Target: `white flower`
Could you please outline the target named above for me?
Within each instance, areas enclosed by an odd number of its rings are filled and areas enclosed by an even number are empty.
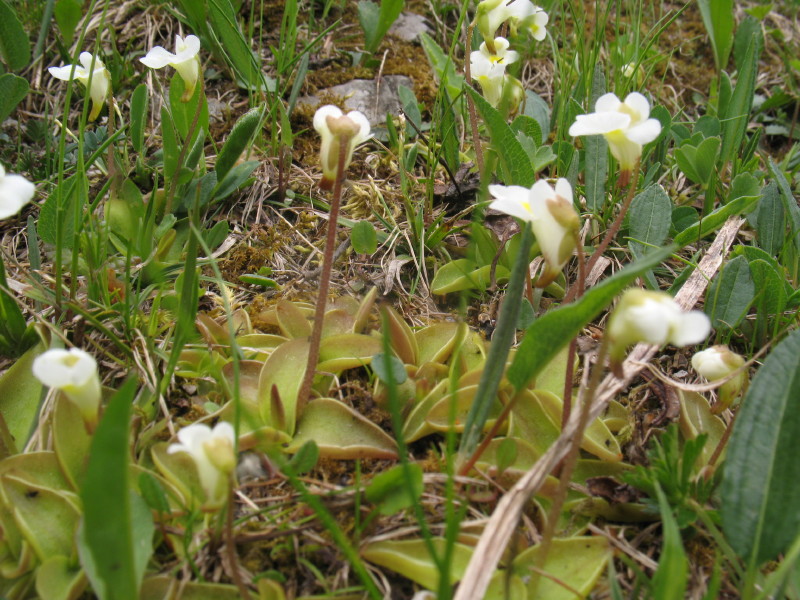
[[[187,103],[191,98],[195,89],[199,74],[199,68],[200,64],[198,55],[200,47],[200,39],[192,34],[184,38],[176,34],[175,48],[177,53],[172,53],[160,46],[153,47],[140,61],[150,68],[159,69],[169,65],[175,68],[183,80],[185,90],[181,100]]]
[[[0,163],[0,219],[5,219],[18,213],[34,196],[35,188],[33,184],[20,175],[12,174],[6,174],[5,170]]]
[[[180,430],[177,435],[179,443],[171,444],[167,450],[169,454],[184,452],[190,454],[196,466],[201,484],[207,496],[206,507],[211,508],[219,508],[226,500],[228,476],[236,468],[236,458],[234,454],[235,434],[234,428],[230,423],[222,421],[216,424],[213,430],[205,424],[192,424]]]
[[[580,224],[579,218],[573,206],[572,188],[566,179],[559,178],[554,189],[547,181],[539,180],[530,189],[518,186],[489,185],[489,192],[496,198],[488,207],[531,223],[533,231],[546,264],[546,268],[537,282],[537,287],[543,287],[549,284],[559,273],[575,249],[575,236]]]
[[[518,60],[518,52],[508,50],[509,43],[505,38],[499,37],[494,40],[495,51],[491,52],[488,48],[486,42],[482,43],[479,50],[470,53],[470,72],[472,79],[480,84],[485,98],[493,107],[497,107],[501,100],[505,84],[513,85],[512,78],[504,73],[506,66]]]
[[[740,355],[733,352],[723,345],[717,345],[696,353],[692,358],[692,366],[701,376],[710,381],[718,380],[726,377],[745,364],[745,359]]]
[[[69,350],[59,349],[50,349],[36,358],[33,363],[32,368],[34,375],[43,383],[49,387],[60,390],[71,401],[79,408],[86,424],[92,431],[97,423],[100,403],[102,394],[97,363],[93,356],[82,350],[75,348]]]
[[[519,28],[528,29],[535,40],[542,41],[546,36],[546,27],[549,17],[545,11],[528,0],[484,0],[478,4],[475,19],[477,26],[483,37],[487,42],[490,50],[494,51],[493,42],[497,30],[506,20],[510,20],[512,34]]]
[[[68,81],[73,79],[73,67],[74,69],[74,78],[88,88],[93,104],[89,117],[90,121],[96,119],[108,96],[111,81],[109,73],[101,59],[88,52],[82,52],[79,58],[81,65],[68,65],[60,67],[50,67],[49,71],[52,76],[58,79]],[[91,68],[94,62],[94,69]]]
[[[697,310],[686,312],[666,293],[632,288],[624,293],[610,317],[606,333],[610,340],[612,361],[618,361],[623,357],[625,349],[632,344],[640,342],[657,345],[672,344],[676,346],[684,346],[701,342],[709,334],[711,327],[709,318],[702,312]]]
[[[371,137],[369,121],[365,115],[358,111],[352,111],[345,115],[338,107],[331,105],[326,105],[316,111],[313,121],[314,128],[321,135],[321,160],[323,172],[323,177],[320,183],[321,189],[330,189],[337,177],[340,151],[344,151],[344,168],[346,169],[351,160],[354,148]]]
[[[726,378],[742,367],[746,361],[741,355],[733,352],[723,345],[717,345],[696,353],[692,358],[692,366],[700,375],[709,381],[715,381]],[[717,403],[713,405],[712,412],[716,414],[727,408],[740,393],[747,387],[749,380],[747,372],[743,370],[719,387]]]
[[[649,118],[650,108],[648,100],[641,93],[633,92],[622,103],[614,93],[607,93],[597,100],[594,113],[577,116],[576,121],[569,129],[569,134],[573,136],[590,135],[603,135],[608,142],[612,155],[618,160],[623,171],[630,171],[642,154],[642,145],[654,140],[661,133],[661,124],[657,119]]]

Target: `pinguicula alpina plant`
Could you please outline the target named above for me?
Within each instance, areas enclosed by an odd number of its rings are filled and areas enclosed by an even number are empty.
[[[711,324],[707,315],[701,311],[696,310],[685,312],[668,294],[634,288],[626,291],[619,301],[610,318],[606,333],[610,347],[609,351],[612,367],[618,368],[626,350],[630,345],[640,342],[657,345],[672,344],[676,346],[684,346],[701,342],[711,332]]]
[[[217,510],[226,503],[231,483],[231,476],[236,468],[235,443],[235,429],[229,422],[221,421],[216,424],[212,430],[208,425],[196,423],[183,428],[177,434],[178,442],[170,445],[167,450],[168,454],[181,453],[188,453],[196,466],[201,485],[206,495],[204,508],[208,510]]]
[[[319,349],[332,267],[338,217],[341,200],[341,190],[346,170],[350,163],[355,146],[366,141],[371,137],[369,121],[365,115],[358,111],[351,111],[345,115],[337,106],[325,105],[316,111],[313,121],[314,127],[321,137],[321,160],[323,176],[319,186],[325,190],[332,189],[331,207],[328,221],[326,242],[310,344],[306,371],[298,395],[298,404],[301,408],[308,400],[319,355]]]
[[[472,79],[479,83],[486,99],[494,108],[498,107],[505,94],[508,99],[511,112],[515,110],[523,94],[522,85],[519,80],[505,72],[506,66],[518,61],[518,53],[509,49],[509,42],[504,38],[496,38],[493,45],[496,52],[490,52],[486,42],[482,43],[479,50],[472,52],[470,56],[470,71]]]
[[[559,178],[554,189],[546,180],[539,180],[530,189],[518,186],[489,185],[489,193],[496,198],[489,206],[489,208],[511,215],[531,224],[539,249],[545,259],[545,270],[537,281],[537,287],[546,287],[559,273],[577,246],[580,223],[579,217],[573,206],[572,187],[566,179]]]
[[[31,201],[35,192],[35,185],[20,175],[14,174],[7,174],[2,164],[0,164],[0,219],[5,219],[19,213],[23,207]]]
[[[90,122],[95,120],[99,114],[109,95],[111,87],[111,77],[101,58],[88,52],[82,52],[79,57],[80,65],[67,65],[59,67],[50,67],[49,72],[55,78],[66,81],[77,80],[88,89],[92,102],[92,107],[89,117]]]
[[[536,41],[543,41],[546,36],[546,28],[549,18],[545,11],[528,0],[484,0],[478,4],[475,20],[476,26],[486,41],[491,52],[495,51],[494,44],[495,34],[500,25],[507,21],[510,22],[512,33],[520,29],[527,29]]]
[[[34,375],[43,383],[49,387],[60,391],[79,408],[87,428],[90,432],[94,430],[99,420],[99,412],[102,392],[97,363],[93,356],[77,347],[69,350],[61,349],[51,349],[42,354],[35,359],[32,367]]]
[[[155,69],[159,69],[169,65],[176,69],[184,82],[184,92],[180,101],[187,102],[191,99],[198,81],[200,65],[199,55],[200,41],[196,35],[189,35],[184,38],[176,34],[175,47],[176,52],[172,53],[160,46],[153,47],[140,61],[148,67]]]
[[[628,182],[632,171],[642,155],[643,145],[655,140],[661,132],[661,124],[657,119],[649,118],[650,105],[646,97],[637,92],[631,92],[622,103],[614,93],[606,93],[597,100],[594,113],[578,115],[568,131],[571,136],[603,135],[608,142],[611,153],[620,163],[622,186]]]

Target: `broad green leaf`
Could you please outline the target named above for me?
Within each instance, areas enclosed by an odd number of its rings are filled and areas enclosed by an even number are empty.
[[[442,266],[436,273],[431,283],[431,290],[434,294],[441,295],[454,292],[472,289],[484,290],[489,285],[491,277],[491,265],[487,265],[477,268],[474,262],[469,259],[458,259]],[[508,280],[509,274],[508,269],[498,264],[495,270],[495,282],[502,283]]]
[[[218,201],[223,200],[248,181],[252,173],[259,165],[259,161],[247,161],[233,166],[222,181],[219,182],[213,192],[213,200]],[[208,176],[213,175],[211,172]]]
[[[366,560],[397,572],[427,589],[437,590],[441,575],[436,563],[431,556],[427,545],[423,539],[411,539],[409,540],[389,540],[369,543],[362,550],[362,555]],[[498,570],[494,575],[483,600],[519,600],[525,598],[524,585],[519,577]],[[464,544],[454,543],[448,578],[452,584],[463,576],[474,549]],[[431,542],[439,556],[444,554],[447,542],[442,538],[432,538]],[[507,581],[510,585],[510,589],[506,589]]]
[[[685,143],[675,150],[675,157],[679,167],[688,178],[694,182],[705,186],[713,174],[721,141],[720,137],[708,137],[695,147],[691,142]]]
[[[606,183],[608,167],[608,144],[603,136],[591,135],[584,138],[585,155],[585,191],[587,206],[592,212],[598,212],[603,209],[606,199]]]
[[[57,0],[54,7],[54,16],[62,37],[65,46],[69,47],[72,45],[76,28],[78,24],[83,16],[83,3],[79,0]]]
[[[713,281],[709,289],[704,309],[711,319],[713,328],[731,329],[737,326],[746,315],[755,295],[755,290],[747,258],[740,256],[729,261]]]
[[[185,90],[185,85],[182,76],[176,72],[171,79],[169,89],[169,101],[172,118],[183,144],[194,145],[199,136],[206,137],[201,133],[209,130],[209,114],[207,100],[200,84],[196,85],[193,95],[186,103],[181,100]],[[196,114],[197,118],[191,141],[187,139],[188,132],[195,120]],[[200,103],[200,112],[197,114],[198,107]]]
[[[392,460],[397,458],[397,449],[395,441],[379,427],[340,401],[329,398],[319,398],[307,403],[297,424],[297,431],[287,451],[295,452],[307,442],[313,440],[318,445],[320,456],[337,459],[375,458]]]
[[[421,128],[422,118],[417,99],[413,91],[406,86],[400,84],[397,88],[397,93],[401,103],[403,112],[406,116],[417,128]],[[412,131],[407,132],[410,138],[414,135],[412,126]]]
[[[773,349],[754,378],[742,403],[728,447],[721,490],[721,508],[723,529],[734,550],[742,557],[761,563],[774,558],[788,547],[800,532],[800,513],[796,509],[800,504],[800,462],[796,458],[796,443],[800,436],[800,331],[796,330]]]
[[[308,359],[309,343],[307,339],[300,338],[290,340],[275,349],[264,364],[259,378],[258,403],[260,414],[265,424],[274,426],[285,431],[291,436],[295,431],[297,404],[297,397]],[[273,393],[277,393],[284,414],[274,414],[273,407],[275,400]]]
[[[629,243],[636,255],[641,255],[646,252],[648,247],[660,246],[666,238],[669,230],[672,213],[672,203],[668,195],[660,185],[653,184],[635,196],[630,207],[629,217],[630,227],[630,237],[634,239]]]
[[[128,379],[111,399],[99,424],[92,440],[85,480],[80,493],[84,508],[83,533],[86,553],[90,555],[96,579],[92,579],[94,590],[103,600],[138,600],[138,592],[147,562],[152,553],[152,536],[154,529],[151,513],[142,499],[130,490],[129,472],[130,456],[129,438],[131,409],[137,388],[136,379]]]
[[[717,72],[723,70],[727,65],[733,43],[734,19],[734,0],[697,0],[704,24],[711,40]]]
[[[535,181],[535,173],[527,154],[515,135],[514,131],[496,109],[491,106],[481,95],[469,86],[465,86],[465,90],[472,98],[479,113],[485,122],[491,138],[492,146],[497,149],[500,162],[505,166],[505,177],[503,181],[506,185],[517,185],[525,187],[531,187]]]
[[[75,558],[74,540],[80,517],[78,505],[73,494],[35,485],[13,473],[7,473],[0,476],[0,492],[6,509],[11,511],[14,520],[24,538],[32,547],[41,562],[53,556],[65,556],[71,559]]]
[[[423,491],[423,474],[422,469],[416,462],[405,465],[396,465],[387,471],[377,474],[370,482],[365,491],[365,495],[368,501],[377,505],[377,510],[384,515],[393,515],[406,508],[410,507],[419,500]]]
[[[24,98],[28,94],[29,86],[27,80],[10,73],[0,75],[0,123],[6,120],[13,112],[16,107]]]
[[[46,349],[40,344],[29,350],[12,365],[0,379],[0,412],[14,441],[15,448],[12,453],[23,449],[38,420],[39,404],[42,397],[43,384],[33,375],[32,366],[34,359]]]
[[[389,367],[387,370],[386,355],[378,353],[373,356],[370,363],[373,370],[378,379],[385,383],[389,382],[391,377],[391,382],[396,385],[400,385],[406,381],[408,376],[402,361],[393,355],[389,355]]]
[[[777,256],[783,246],[785,234],[785,227],[784,208],[776,182],[772,182],[764,188],[757,210],[756,230],[759,246],[773,256]]]
[[[656,485],[660,512],[662,521],[663,541],[661,554],[658,567],[653,577],[653,596],[655,600],[681,600],[686,596],[688,579],[688,560],[681,539],[680,531],[669,504],[660,486]]]
[[[218,156],[215,168],[218,181],[223,181],[226,176],[252,141],[258,130],[264,111],[264,107],[258,107],[252,109],[240,117],[234,125]]]
[[[288,463],[283,467],[283,471],[291,476],[297,477],[308,472],[315,467],[319,459],[320,451],[315,439],[311,438],[301,443],[301,440],[297,440],[297,444],[293,448],[294,455]]]
[[[74,204],[77,200],[77,176],[73,176],[64,180],[62,184],[56,187],[50,194],[43,204],[39,214],[38,229],[41,240],[52,245],[56,245],[57,226],[59,222],[62,229],[62,240],[64,248],[71,248],[74,235]],[[59,202],[61,206],[61,217],[59,220]]]
[[[600,536],[583,536],[561,539],[554,539],[541,569],[552,577],[536,576],[540,551],[540,546],[534,546],[520,553],[513,561],[513,572],[527,581],[528,598],[538,598],[550,600],[574,600],[578,597],[582,598],[588,596],[599,578],[605,571],[606,565],[613,555],[609,541]],[[578,596],[571,590],[578,591]]]
[[[539,139],[533,139],[537,146],[543,143],[548,138],[550,131],[550,108],[546,101],[537,94],[531,90],[525,90],[526,97],[524,109],[524,115],[529,116],[535,119],[539,125],[540,135]]]
[[[363,220],[358,222],[353,226],[351,234],[351,241],[354,251],[359,254],[371,255],[377,250],[377,235],[374,227],[369,221]]]
[[[80,597],[85,589],[87,583],[85,574],[70,561],[68,557],[62,555],[49,557],[37,568],[35,585],[38,596],[42,600],[70,600]]]
[[[136,87],[131,97],[130,120],[131,142],[137,153],[142,154],[144,149],[144,135],[149,109],[149,88],[143,83]]]
[[[619,293],[637,277],[658,265],[670,256],[675,248],[669,247],[652,251],[640,259],[630,264],[612,276],[588,290],[584,296],[576,302],[550,310],[536,320],[527,331],[521,344],[507,373],[508,379],[517,390],[523,389],[562,348],[604,309],[608,306]]]
[[[28,66],[31,58],[31,51],[29,38],[12,7],[4,0],[0,0],[0,58],[8,67],[12,71],[19,71]]]
[[[172,179],[178,177],[177,171],[179,154],[179,148],[178,135],[174,126],[171,115],[166,106],[162,106],[161,111],[161,121],[163,154],[164,176],[166,182],[171,182]]]
[[[52,422],[52,429],[53,445],[61,470],[74,490],[78,490],[82,482],[91,440],[91,436],[87,431],[80,411],[76,405],[61,394],[57,399],[53,409]]]

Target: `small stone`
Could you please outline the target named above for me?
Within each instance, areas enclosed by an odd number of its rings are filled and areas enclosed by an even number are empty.
[[[423,16],[412,13],[402,13],[387,32],[405,41],[415,41],[420,37],[422,33],[429,33],[431,30]]]

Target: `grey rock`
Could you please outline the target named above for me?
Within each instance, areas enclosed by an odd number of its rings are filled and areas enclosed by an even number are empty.
[[[401,14],[389,30],[388,33],[397,37],[405,41],[414,41],[418,39],[422,33],[429,33],[431,30],[423,16],[417,14],[405,12]]]
[[[320,90],[320,94],[327,93],[344,98],[344,105],[347,110],[358,110],[366,115],[372,126],[384,123],[386,113],[398,114],[401,108],[401,104],[397,92],[398,86],[403,85],[413,90],[413,82],[409,77],[401,75],[388,75],[375,80],[358,79],[323,90]],[[320,105],[320,99],[316,96],[307,96],[299,99],[299,103],[306,104],[316,107]]]

